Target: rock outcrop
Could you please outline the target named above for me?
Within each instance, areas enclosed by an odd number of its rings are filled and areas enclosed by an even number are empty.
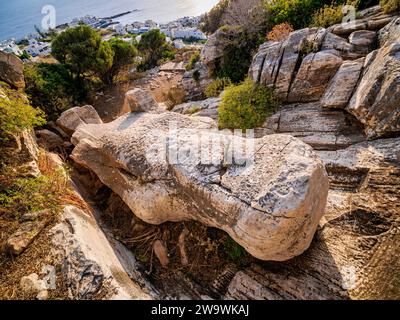
[[[179,105],[175,106],[172,110],[174,112],[186,115],[206,117],[212,118],[213,120],[217,120],[218,116],[218,108],[221,102],[221,98],[210,98],[200,101],[193,101]]]
[[[184,116],[175,113],[153,114],[136,113],[124,116],[109,124],[97,125],[81,125],[72,137],[76,146],[71,157],[78,163],[95,172],[102,182],[120,196],[136,216],[148,223],[157,224],[169,221],[197,220],[206,225],[222,229],[258,259],[284,261],[305,252],[311,242],[316,227],[324,211],[328,185],[325,169],[310,147],[293,137],[282,135],[275,135],[253,140],[219,133],[215,128],[214,122],[205,118]],[[242,152],[253,145],[254,162],[251,151],[247,156]],[[185,129],[169,128],[173,124]],[[209,143],[200,150],[200,143]]]
[[[207,66],[204,62],[200,61],[195,64],[194,69],[185,72],[182,79],[179,83],[179,87],[183,88],[186,93],[186,100],[190,101],[191,100],[200,100],[205,98],[204,91],[208,84],[214,79],[209,75],[209,71]]]
[[[357,117],[365,126],[368,137],[376,137],[397,132],[400,132],[400,42],[396,42],[371,53],[366,59],[367,63],[363,72],[362,78],[347,108],[348,111]]]
[[[341,110],[324,109],[319,102],[304,104],[292,104],[283,106],[276,114],[267,119],[263,127],[256,129],[256,136],[261,137],[265,135],[274,133],[289,134],[298,138],[310,145],[317,150],[336,150],[345,148],[353,144],[364,141],[366,138],[362,131],[362,127],[356,119],[351,115]]]
[[[378,7],[360,12],[361,19],[351,22],[333,26],[327,29],[319,28],[308,28],[292,32],[287,39],[279,42],[267,42],[260,47],[249,70],[249,75],[256,81],[267,86],[274,88],[277,96],[285,103],[300,103],[317,102],[325,108],[344,109],[355,117],[362,125],[367,138],[377,138],[383,136],[392,136],[400,131],[399,85],[399,56],[400,44],[399,35],[400,21],[396,16],[383,14]],[[376,49],[377,45],[381,47]]]
[[[206,65],[213,66],[217,59],[221,58],[226,52],[226,47],[236,40],[240,32],[238,29],[232,28],[226,27],[228,28],[219,28],[216,32],[209,36],[206,45],[202,48],[201,56]]]
[[[363,67],[365,59],[362,58],[354,61],[346,61],[342,64],[340,68],[330,83],[323,96],[321,100],[322,106],[328,108],[337,108],[344,109],[348,104],[354,91],[354,89],[358,83]]]
[[[0,51],[0,80],[5,82],[17,89],[25,87],[25,84],[23,70],[23,63],[18,57],[13,54]]]
[[[343,59],[334,51],[327,50],[316,53],[311,53],[304,58],[300,68],[292,85],[288,98],[288,102],[307,102],[318,101],[324,93],[329,81],[335,74],[338,69],[341,66]]]

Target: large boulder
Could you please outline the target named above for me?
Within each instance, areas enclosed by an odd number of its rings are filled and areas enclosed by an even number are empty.
[[[62,113],[60,117],[56,121],[57,125],[66,133],[69,135],[73,134],[79,125],[84,124],[101,124],[103,123],[100,117],[95,109],[89,105],[80,107],[76,107],[69,109]]]
[[[23,70],[23,63],[18,57],[13,54],[0,51],[0,80],[5,82],[17,89],[25,87],[25,84]]]
[[[362,78],[357,88],[348,105],[347,110],[355,116],[358,120],[364,124],[366,133],[371,138],[381,136],[385,134],[400,132],[400,42],[396,42],[382,48],[370,54],[367,60],[367,65],[363,73]]]
[[[71,157],[78,163],[94,171],[103,183],[120,196],[136,216],[148,223],[159,224],[169,221],[195,220],[207,225],[224,230],[250,253],[259,259],[280,261],[289,259],[302,253],[309,247],[318,223],[324,212],[328,186],[327,176],[323,165],[310,147],[294,137],[283,135],[273,135],[258,139],[245,138],[218,132],[213,121],[200,117],[190,117],[174,113],[155,114],[143,113],[132,113],[105,125],[81,125],[74,135],[73,140],[76,145]],[[248,154],[243,154],[242,150],[248,150]]]
[[[360,143],[344,150],[317,152],[325,162],[330,179],[330,188],[326,213],[320,223],[315,240],[309,250],[303,255],[295,259],[277,264],[256,264],[240,269],[233,278],[226,292],[226,299],[265,299],[274,300],[288,299],[305,300],[379,299],[391,300],[400,297],[399,276],[400,260],[398,259],[400,248],[397,244],[400,240],[399,216],[400,208],[400,163],[397,159],[397,155],[400,151],[400,138],[393,138]]]

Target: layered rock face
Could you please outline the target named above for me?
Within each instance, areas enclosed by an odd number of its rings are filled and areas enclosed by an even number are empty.
[[[151,224],[158,224],[169,221],[197,220],[206,225],[224,230],[250,253],[259,259],[281,261],[289,259],[302,253],[308,248],[325,207],[328,188],[328,179],[323,164],[310,147],[294,137],[283,135],[274,135],[256,139],[227,135],[215,129],[214,122],[205,118],[184,116],[174,113],[155,114],[143,113],[131,113],[109,124],[97,125],[81,125],[72,137],[76,147],[71,155],[75,161],[95,172],[102,182],[118,194],[138,217]],[[178,129],[170,128],[171,123],[178,125]],[[244,150],[250,151],[245,155]]]
[[[256,81],[275,89],[277,95],[285,103],[305,103],[314,102],[325,108],[335,109],[338,115],[348,113],[352,114],[363,125],[366,138],[375,138],[387,135],[391,136],[400,131],[399,117],[400,99],[399,73],[400,68],[399,51],[400,42],[399,37],[400,20],[394,16],[383,15],[378,7],[361,12],[361,19],[351,23],[346,23],[333,26],[327,29],[319,28],[308,28],[292,32],[286,41],[276,42],[268,42],[261,46],[253,61],[248,74]]]

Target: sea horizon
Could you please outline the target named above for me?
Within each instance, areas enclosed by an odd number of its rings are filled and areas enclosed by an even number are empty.
[[[192,0],[148,0],[144,1],[132,0],[115,0],[111,2],[104,0],[72,0],[68,1],[62,0],[34,0],[27,2],[24,0],[15,0],[11,2],[2,3],[0,11],[0,42],[12,38],[21,39],[31,33],[35,32],[35,25],[40,27],[43,19],[42,8],[47,5],[52,5],[56,10],[56,25],[67,23],[73,19],[88,15],[92,15],[99,18],[108,17],[129,11],[133,12],[113,20],[126,24],[136,21],[154,20],[159,23],[166,23],[185,16],[198,16],[210,10],[214,5],[218,3],[218,0],[204,0],[200,1]]]

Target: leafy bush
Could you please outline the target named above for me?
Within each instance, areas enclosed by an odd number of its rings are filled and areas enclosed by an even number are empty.
[[[55,58],[69,70],[74,77],[79,87],[84,87],[84,79],[95,75],[99,77],[104,84],[112,84],[115,78],[123,67],[132,63],[137,53],[136,48],[131,44],[119,39],[113,39],[106,42],[102,41],[100,35],[95,30],[88,26],[80,26],[68,29],[56,37],[52,44],[52,53]]]
[[[246,79],[242,84],[235,86],[231,86],[226,89],[220,106],[218,110],[219,116],[219,125],[221,129],[225,128],[232,129],[250,129],[260,127],[265,122],[266,118],[276,110],[277,106],[277,102],[273,94],[272,90],[262,85],[256,83],[250,79]]]
[[[336,1],[329,5],[325,5],[317,11],[312,15],[311,26],[316,27],[323,27],[325,28],[335,24],[339,23],[343,20],[345,13],[347,12],[343,10],[345,5],[353,6],[356,10],[362,5],[363,1],[361,0],[345,0],[341,1]],[[364,5],[366,2],[364,0]]]
[[[384,12],[387,13],[397,12],[400,11],[400,0],[381,0],[380,3],[381,6]]]
[[[161,33],[159,29],[154,29],[142,35],[139,43],[138,48],[145,60],[140,64],[138,68],[141,72],[155,67],[160,64],[163,60],[170,59],[174,59],[174,54],[171,46],[167,43],[165,34]]]
[[[231,80],[228,78],[217,78],[208,85],[205,90],[205,94],[207,98],[216,97],[218,97],[224,89],[232,84]]]
[[[339,5],[345,3],[345,0],[276,0],[266,1],[266,8],[268,16],[268,20],[267,24],[270,29],[279,24],[287,22],[295,28],[293,29],[299,29],[307,27],[311,24],[312,20],[313,14],[326,5]]]
[[[29,105],[27,99],[17,92],[14,92],[5,86],[5,85],[0,87],[5,93],[5,96],[0,94],[0,141],[7,141],[13,136],[17,136],[24,130],[35,126],[39,126],[45,124],[45,115],[40,109],[36,109]]]
[[[243,263],[245,259],[246,259],[248,255],[245,249],[234,241],[231,237],[227,236],[227,237],[223,245],[223,248],[224,252],[229,260],[235,263]]]
[[[200,52],[196,51],[198,52],[193,53],[193,54],[190,59],[188,65],[187,63],[186,69],[187,71],[192,70],[195,66],[195,65],[199,60],[200,62]]]
[[[112,60],[111,51],[105,50],[104,46],[101,47],[102,42],[99,34],[89,26],[81,25],[74,28],[70,28],[58,35],[52,43],[52,55],[61,63],[65,65],[81,84],[83,80],[88,74],[92,75],[99,67],[99,63],[110,63]],[[99,50],[102,49],[102,50],[99,57]]]
[[[246,76],[253,57],[254,51],[265,39],[261,35],[261,33],[256,35],[250,35],[244,32],[241,28],[226,26],[222,28],[223,33],[218,40],[223,48],[223,53],[222,57],[216,60],[211,73],[218,78],[229,78],[233,83],[238,83],[244,80]]]
[[[336,5],[330,4],[332,5],[326,5],[322,8],[315,12],[312,16],[311,26],[316,27],[323,27],[325,28],[335,24],[341,22],[343,18],[343,6],[341,5]]]
[[[294,31],[293,27],[288,23],[285,22],[277,25],[273,27],[273,29],[269,32],[267,36],[267,40],[272,41],[281,41],[287,39],[290,34],[290,33]]]
[[[33,106],[41,109],[46,112],[49,120],[56,120],[62,112],[72,107],[80,102],[85,95],[85,92],[77,86],[73,78],[65,66],[58,64],[50,64],[43,63],[36,65],[34,64],[26,65],[24,71],[26,86],[25,90],[29,97]]]
[[[102,65],[103,66],[100,70],[100,77],[103,83],[108,84],[112,84],[119,73],[123,68],[133,63],[135,58],[138,54],[136,47],[132,44],[122,40],[118,39],[112,39],[108,42],[109,48],[112,52],[113,59],[112,59],[111,63]]]

